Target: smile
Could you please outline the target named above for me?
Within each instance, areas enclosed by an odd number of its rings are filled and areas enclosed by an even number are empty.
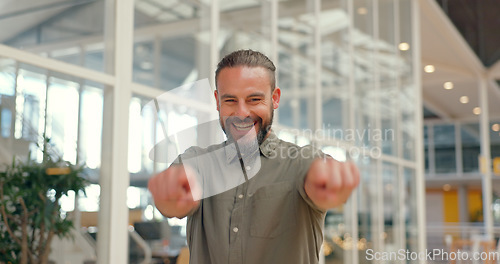
[[[235,130],[241,131],[245,131],[251,129],[254,125],[253,121],[252,123],[233,123],[233,126],[237,129]]]

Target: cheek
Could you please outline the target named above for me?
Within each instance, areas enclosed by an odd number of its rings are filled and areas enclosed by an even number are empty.
[[[271,108],[267,105],[259,108],[258,112],[255,113],[264,120],[269,119],[270,115],[270,110],[271,112],[273,108],[271,106]]]
[[[221,116],[225,117],[230,116],[231,112],[231,108],[226,106],[222,106],[219,108],[219,112]]]

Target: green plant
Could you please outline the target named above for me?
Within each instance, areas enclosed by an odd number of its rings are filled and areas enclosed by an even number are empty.
[[[6,166],[0,173],[0,263],[19,263],[23,264],[32,263],[47,264],[49,255],[51,242],[54,236],[68,237],[73,226],[72,221],[61,215],[60,198],[70,191],[77,192],[84,189],[88,181],[81,177],[83,166],[76,166],[64,161],[60,158],[54,159],[44,153],[44,161],[40,164],[30,160],[25,163],[15,159],[10,166]]]

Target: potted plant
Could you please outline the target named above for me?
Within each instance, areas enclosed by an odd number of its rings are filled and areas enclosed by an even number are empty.
[[[87,180],[81,177],[83,166],[76,166],[59,158],[53,158],[44,151],[44,161],[40,163],[33,161],[28,158],[28,162],[22,162],[14,158],[12,164],[0,169],[0,263],[18,263],[23,264],[32,263],[49,264],[50,245],[54,236],[69,237],[73,226],[72,221],[66,218],[61,214],[60,199],[70,191],[78,192],[86,186]]]

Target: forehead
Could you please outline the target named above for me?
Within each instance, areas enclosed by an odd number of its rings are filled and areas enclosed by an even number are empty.
[[[222,69],[219,73],[217,80],[217,88],[219,91],[219,93],[229,92],[233,92],[237,90],[255,89],[264,90],[271,90],[271,83],[269,74],[267,69],[260,67],[237,66],[235,67],[230,67]]]

